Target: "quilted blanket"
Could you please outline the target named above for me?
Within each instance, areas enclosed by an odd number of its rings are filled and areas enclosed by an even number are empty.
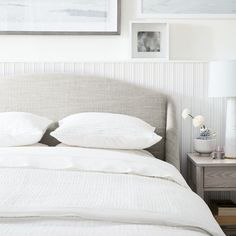
[[[201,198],[192,192],[179,172],[173,166],[155,158],[145,151],[126,151],[59,147],[51,148],[43,147],[27,147],[23,148],[0,148],[0,235],[8,236],[47,235],[69,236],[82,235],[133,235],[198,236],[208,235],[215,236],[223,236],[224,234],[216,222],[207,206]]]

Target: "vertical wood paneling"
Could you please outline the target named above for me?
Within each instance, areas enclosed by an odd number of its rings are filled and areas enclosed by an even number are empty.
[[[160,90],[172,96],[176,104],[179,129],[180,143],[180,149],[182,160],[182,169],[184,177],[186,173],[186,153],[193,151],[193,147],[192,142],[193,138],[197,136],[198,130],[193,128],[190,120],[183,121],[181,117],[181,112],[183,108],[190,108],[195,115],[200,114],[204,115],[209,126],[217,132],[217,137],[219,145],[224,145],[225,113],[225,99],[210,99],[207,97],[208,81],[208,63],[176,62],[134,62],[84,63],[73,62],[69,63],[58,62],[54,63],[35,63],[27,62],[25,63],[0,63],[0,76],[5,76],[17,74],[58,73],[74,73],[78,75],[83,75],[105,77],[113,79],[126,81],[132,83],[145,87]],[[224,193],[223,197],[230,196],[230,193]],[[235,193],[231,193],[231,196],[235,197]]]

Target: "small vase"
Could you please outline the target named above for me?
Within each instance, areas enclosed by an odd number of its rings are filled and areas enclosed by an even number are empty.
[[[209,154],[213,152],[214,150],[215,152],[216,146],[216,139],[210,139],[206,140],[198,139],[194,139],[194,150],[199,153],[202,154]]]

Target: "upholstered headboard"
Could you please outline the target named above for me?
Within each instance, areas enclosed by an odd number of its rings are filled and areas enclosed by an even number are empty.
[[[175,113],[171,104],[167,96],[159,92],[143,88],[133,85],[118,81],[104,78],[92,77],[83,77],[72,75],[61,74],[61,75],[50,74],[48,75],[29,75],[0,78],[0,112],[13,111],[20,111],[29,112],[44,116],[57,121],[70,114],[89,111],[104,112],[108,112],[126,114],[138,117],[144,120],[157,128],[156,132],[163,137],[163,140],[149,149],[156,157],[171,163],[178,168],[180,165],[179,156],[177,134],[177,129],[175,119]],[[47,134],[41,142],[51,145],[56,145],[55,140]]]

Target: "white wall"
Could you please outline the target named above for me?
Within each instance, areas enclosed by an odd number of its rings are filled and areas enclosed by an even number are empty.
[[[122,31],[121,36],[0,36],[0,60],[5,62],[10,61],[126,61],[130,59],[129,30],[129,20],[136,20],[136,0],[122,0]],[[170,56],[171,60],[196,60],[231,59],[236,58],[236,20],[171,20],[170,49]]]

